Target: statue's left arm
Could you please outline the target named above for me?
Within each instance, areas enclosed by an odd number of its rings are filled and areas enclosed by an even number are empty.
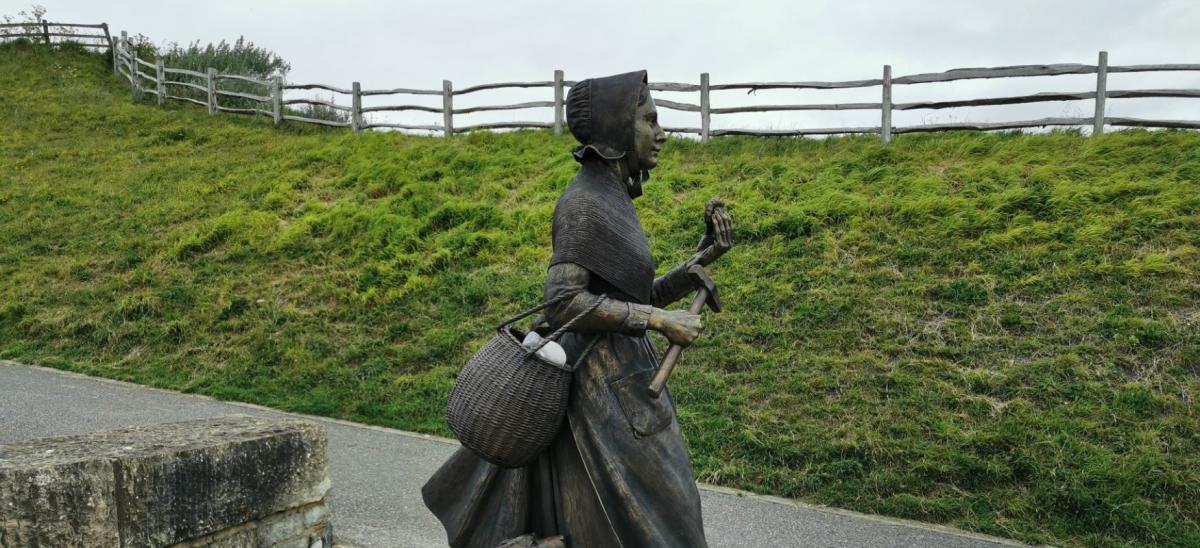
[[[733,222],[722,200],[715,198],[707,202],[705,208],[706,233],[699,243],[696,253],[688,260],[654,280],[651,301],[652,306],[663,308],[685,297],[695,289],[686,271],[693,265],[708,266],[732,247]]]

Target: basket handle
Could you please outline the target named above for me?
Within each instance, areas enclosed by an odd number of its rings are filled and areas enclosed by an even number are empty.
[[[520,313],[508,319],[497,326],[497,331],[503,331],[506,327],[548,307],[559,303],[569,298],[572,298],[583,291],[568,292]]]
[[[561,335],[572,327],[581,319],[594,311],[608,296],[602,293],[587,309],[581,312],[545,338],[534,348],[526,349],[528,354],[536,353],[551,341],[556,341]],[[502,331],[510,325],[541,310],[574,297],[585,291],[581,290],[563,294],[517,315],[509,319],[498,326],[497,330]]]

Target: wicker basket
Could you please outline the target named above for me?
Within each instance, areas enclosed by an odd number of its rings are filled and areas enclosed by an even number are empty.
[[[604,297],[600,296],[590,307],[544,339],[538,347],[529,350],[520,343],[526,334],[512,327],[515,322],[575,295],[566,294],[515,316],[499,326],[496,335],[463,367],[451,391],[447,411],[449,426],[463,445],[487,461],[508,468],[522,467],[534,461],[549,444],[560,428],[565,415],[573,370],[584,358],[590,345],[573,364],[558,366],[541,358],[535,353],[551,340],[556,340],[578,320],[599,306]]]

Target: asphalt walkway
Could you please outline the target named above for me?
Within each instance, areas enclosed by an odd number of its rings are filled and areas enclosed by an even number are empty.
[[[425,510],[420,499],[419,487],[457,446],[451,440],[321,418],[304,416],[327,425],[333,488],[331,499],[335,537],[339,542],[358,547],[445,547],[445,538],[437,520]],[[227,402],[47,369],[20,365],[0,360],[0,445],[31,438],[104,430],[132,425],[239,414],[259,416],[296,416],[261,407]],[[706,534],[712,547],[926,547],[931,548],[1012,546],[1016,543],[948,528],[867,515],[701,485]]]

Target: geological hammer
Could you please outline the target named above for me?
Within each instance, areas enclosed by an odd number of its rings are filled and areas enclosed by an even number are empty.
[[[718,313],[721,309],[720,298],[715,284],[702,266],[695,264],[688,268],[687,272],[697,290],[696,294],[689,308],[690,314],[698,314],[707,302],[710,309]],[[665,355],[654,378],[647,389],[649,396],[653,398],[659,398],[681,354],[683,347],[677,344],[672,344]]]

